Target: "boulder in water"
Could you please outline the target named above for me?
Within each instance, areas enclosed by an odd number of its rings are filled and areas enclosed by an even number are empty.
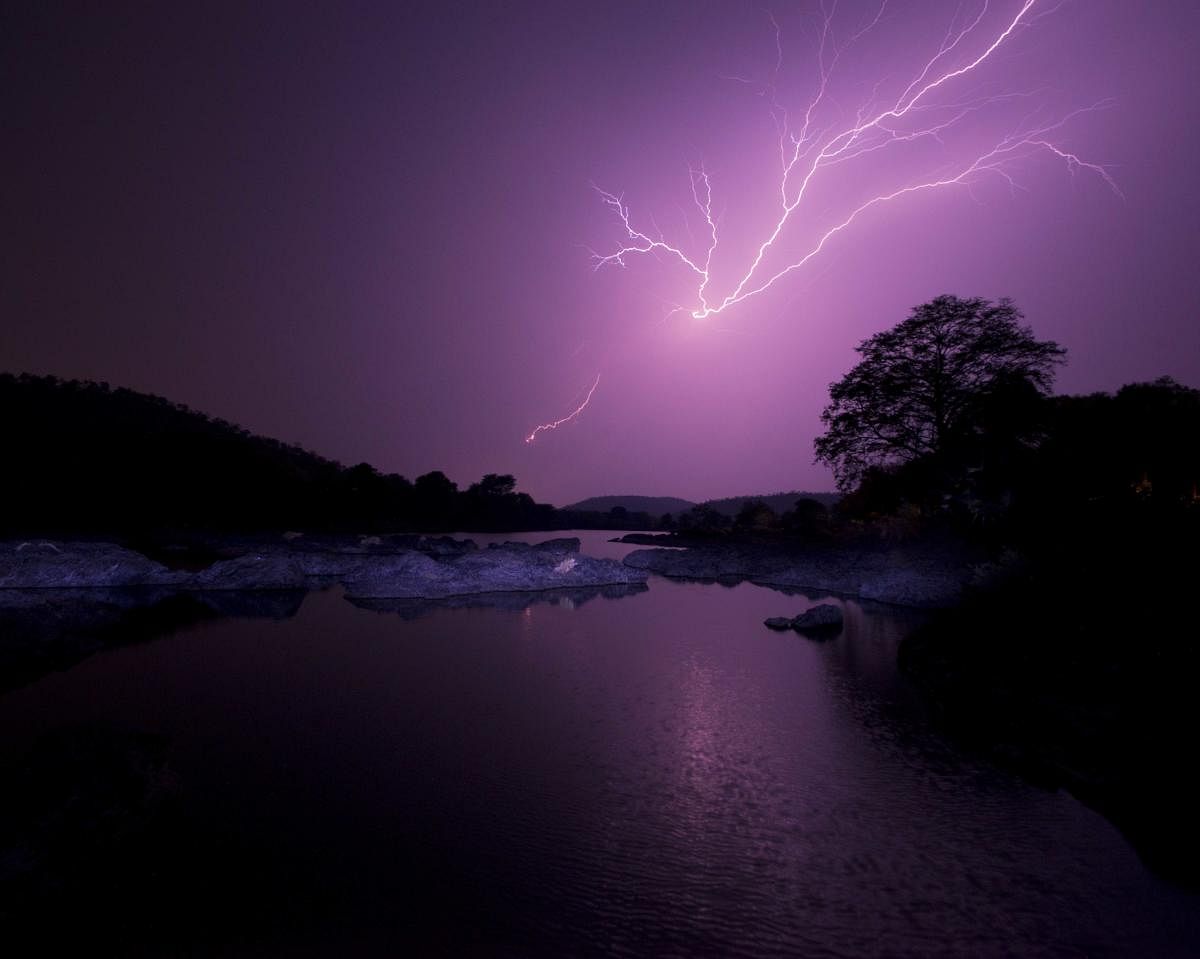
[[[795,617],[791,622],[791,626],[795,631],[814,634],[830,634],[841,630],[844,619],[842,611],[838,606],[831,604],[820,604]]]
[[[838,606],[831,604],[820,604],[795,617],[772,617],[765,620],[764,624],[770,629],[779,631],[794,630],[815,637],[829,637],[840,631],[843,625],[843,612]]]

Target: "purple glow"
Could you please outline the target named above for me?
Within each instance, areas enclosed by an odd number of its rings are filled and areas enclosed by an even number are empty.
[[[6,256],[0,260],[0,368],[104,380],[156,393],[341,459],[414,475],[439,468],[465,486],[486,472],[513,473],[534,497],[562,504],[595,494],[627,492],[702,497],[832,485],[811,456],[828,385],[854,363],[854,345],[940,293],[1015,299],[1038,334],[1070,349],[1058,388],[1081,393],[1166,374],[1200,386],[1200,272],[1194,269],[1200,220],[1193,160],[1200,152],[1199,6],[1190,3],[1036,2],[986,60],[928,93],[893,129],[895,139],[958,116],[949,128],[821,167],[745,291],[808,254],[820,237],[868,200],[934,176],[951,177],[1016,133],[1026,145],[986,175],[871,206],[808,262],[760,292],[696,319],[734,291],[808,170],[780,189],[788,142],[779,121],[817,146],[919,93],[935,74],[969,65],[1020,14],[1026,0],[898,2],[858,0],[773,6],[771,17],[757,4],[519,2],[454,8],[419,1],[338,8],[81,10],[30,5],[7,20],[1,62],[13,148],[4,154]],[[677,246],[705,275],[666,251],[625,257],[625,269],[591,269],[624,242],[621,221],[590,182],[620,198],[636,229]],[[584,413],[528,444],[518,441],[574,409],[599,372],[602,380]]]
[[[539,425],[532,430],[525,440],[526,444],[534,442],[539,433],[552,431],[576,419],[588,406],[600,380],[600,376],[598,373],[581,404],[570,413],[563,417],[553,421]]]
[[[778,77],[784,61],[782,32],[774,16],[770,18],[775,31],[777,55],[774,69],[758,95],[770,97],[771,113],[778,129],[780,169],[777,175],[780,207],[773,225],[764,225],[765,236],[730,292],[713,302],[708,295],[713,258],[719,244],[719,227],[714,220],[711,181],[705,169],[688,170],[693,201],[705,225],[704,257],[692,257],[659,234],[657,239],[632,226],[630,212],[621,197],[596,188],[603,202],[615,211],[625,235],[623,244],[610,254],[594,254],[597,269],[610,264],[624,266],[630,256],[662,253],[681,262],[697,280],[694,306],[676,308],[704,320],[765,291],[821,253],[828,242],[876,206],[936,188],[980,184],[989,176],[999,177],[1014,191],[1019,187],[1014,169],[1034,152],[1044,150],[1063,160],[1071,171],[1087,169],[1102,178],[1119,197],[1121,192],[1104,166],[1084,160],[1046,137],[1059,134],[1074,117],[1100,109],[1103,104],[1076,110],[1057,120],[1039,120],[1038,89],[984,94],[956,102],[937,102],[936,94],[974,77],[1033,15],[1038,0],[1025,0],[1007,22],[1001,21],[993,35],[984,34],[990,0],[982,0],[975,17],[959,27],[960,5],[935,54],[913,70],[913,79],[880,107],[881,77],[851,122],[839,117],[823,127],[822,106],[836,101],[832,89],[837,61],[882,21],[887,5],[883,0],[873,17],[840,48],[832,40],[835,7],[822,11],[815,88],[804,107],[802,123],[796,128],[789,120],[787,107],[779,100]],[[865,199],[851,195],[845,215],[835,216],[833,225],[818,227],[805,247],[773,267],[764,264],[798,217],[793,218],[821,174],[828,168],[869,157],[877,162],[874,168],[857,164],[852,174],[856,181],[888,183],[895,151],[882,154],[889,146],[932,140],[943,146],[975,113],[1019,103],[1026,116],[1010,123],[1009,132],[980,148],[968,146],[961,160],[945,149],[940,170],[887,185]],[[982,50],[955,60],[955,52],[967,48],[983,33]]]

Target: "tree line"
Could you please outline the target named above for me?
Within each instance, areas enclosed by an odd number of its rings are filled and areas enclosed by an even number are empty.
[[[1200,652],[1188,628],[1186,603],[1200,572],[1200,392],[1166,377],[1080,397],[1052,395],[1053,373],[1067,358],[1058,343],[1038,340],[1012,303],[945,296],[916,308],[907,320],[859,345],[860,361],[832,389],[815,455],[832,467],[846,493],[840,508],[847,523],[866,529],[898,528],[915,536],[945,528],[983,549],[958,607],[933,616],[900,643],[899,665],[933,706],[931,713],[951,733],[1050,786],[1064,785],[1114,821],[1156,871],[1196,884],[1200,834],[1194,813],[1200,794],[1187,757],[1194,747],[1194,678],[1200,666]]]
[[[129,534],[167,530],[279,531],[285,529],[390,532],[561,528],[557,510],[517,490],[514,476],[489,474],[464,489],[438,470],[411,479],[361,463],[348,467],[300,447],[262,436],[163,398],[100,383],[41,376],[0,374],[0,424],[4,447],[4,468],[0,473],[0,535]]]
[[[1166,378],[1123,386],[1117,392],[1057,397],[1051,393],[1056,368],[1066,360],[1066,351],[1054,341],[1038,340],[1010,300],[961,299],[947,294],[917,308],[896,327],[868,338],[857,349],[861,360],[830,389],[830,402],[821,415],[826,430],[815,442],[816,459],[830,466],[844,494],[841,513],[862,519],[907,513],[926,523],[945,522],[964,530],[1037,538],[1051,525],[1080,524],[1119,517],[1166,524],[1196,517],[1200,503],[1200,391]]]

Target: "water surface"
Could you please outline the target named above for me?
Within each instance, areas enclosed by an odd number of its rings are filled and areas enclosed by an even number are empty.
[[[824,644],[763,629],[763,617],[798,613],[817,600],[745,585],[695,584],[652,578],[648,592],[617,599],[543,601],[524,610],[432,607],[415,617],[356,609],[335,590],[309,595],[293,619],[227,620],[195,626],[160,641],[104,652],[0,698],[0,759],[11,760],[47,731],[65,723],[117,725],[163,734],[190,812],[224,842],[221,867],[193,928],[153,933],[218,955],[807,956],[1184,956],[1200,952],[1198,899],[1149,875],[1115,829],[1067,795],[1038,789],[954,750],[931,731],[895,668],[895,648],[912,615],[840,600],[848,616],[844,635]],[[244,921],[231,932],[217,920],[236,888]],[[238,874],[256,877],[249,907]]]

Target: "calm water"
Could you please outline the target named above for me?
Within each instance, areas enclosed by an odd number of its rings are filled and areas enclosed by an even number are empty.
[[[928,729],[895,670],[895,646],[911,618],[847,602],[845,634],[824,645],[762,628],[764,616],[797,613],[816,601],[760,588],[652,580],[648,591],[619,599],[538,603],[523,610],[476,608],[381,613],[355,608],[335,590],[309,595],[295,617],[284,621],[220,620],[147,644],[106,652],[0,698],[0,758],[12,758],[43,732],[65,722],[115,723],[165,734],[173,744],[171,761],[192,807],[229,841],[231,875],[245,868],[263,877],[254,930],[233,942],[214,935],[202,955],[785,956],[1179,956],[1200,954],[1200,899],[1155,880],[1107,822],[1065,795],[1038,790],[954,751]],[[620,555],[606,534],[585,534],[585,552]]]

